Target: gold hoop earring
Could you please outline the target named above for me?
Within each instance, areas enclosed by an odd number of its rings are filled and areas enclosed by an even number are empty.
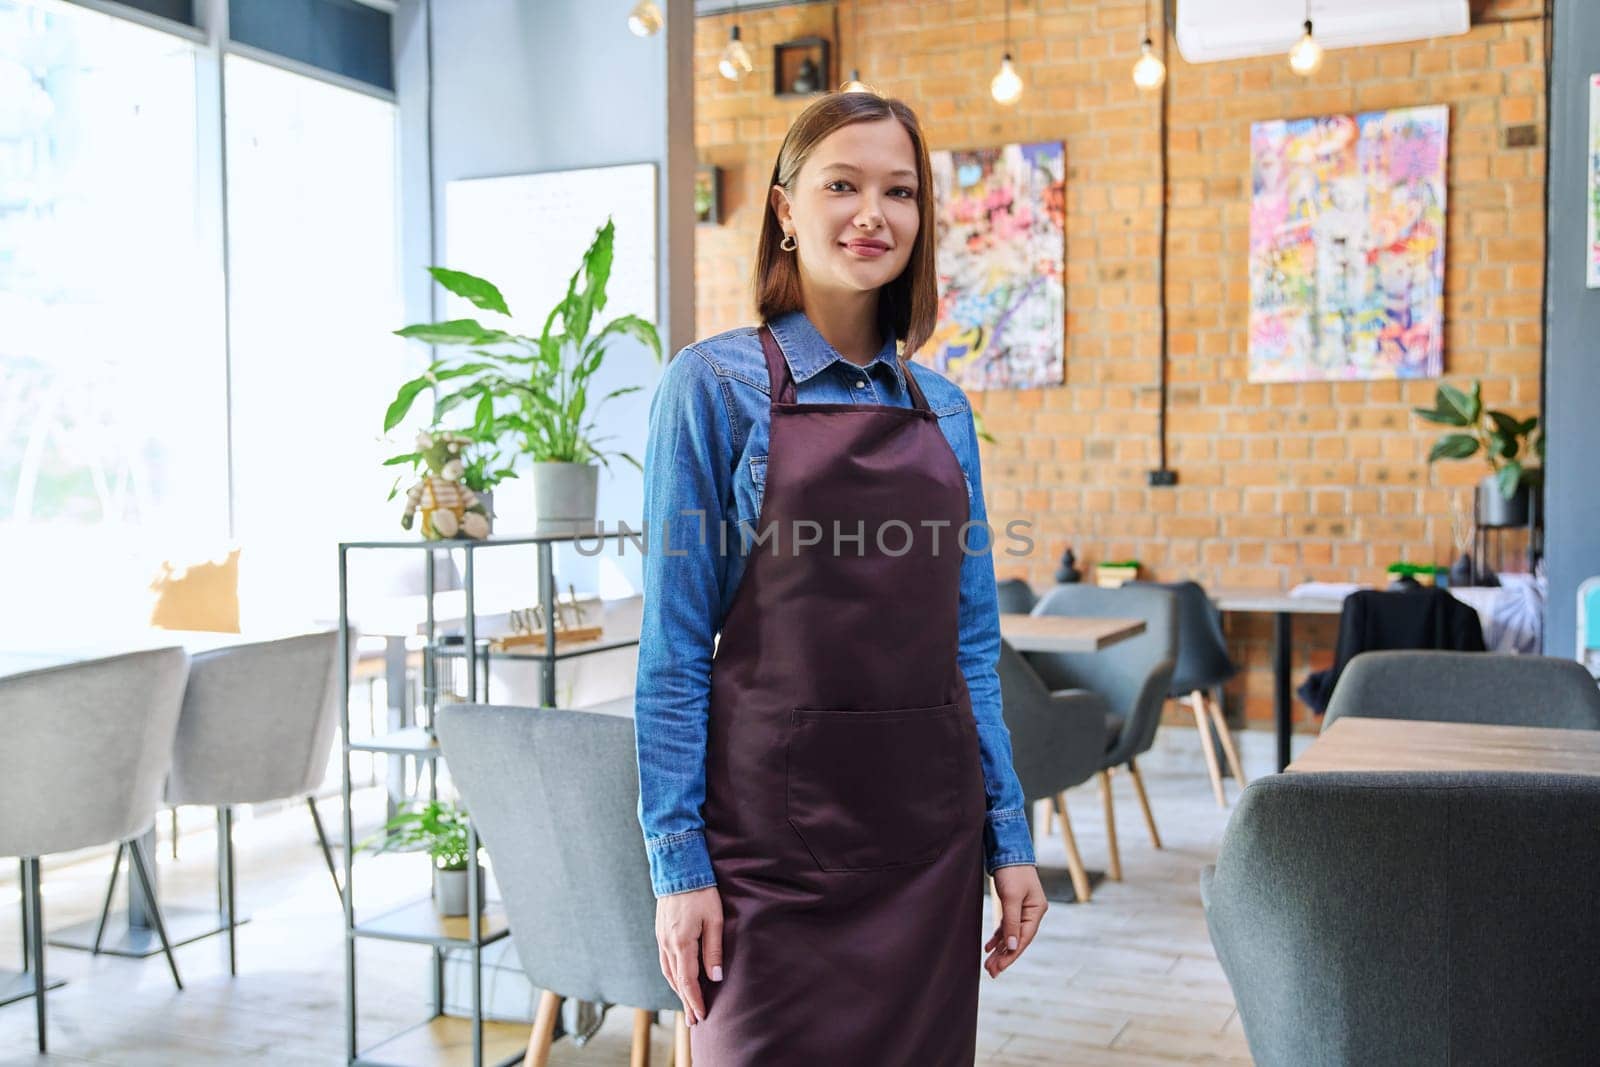
[[[779,246],[782,250],[791,252],[796,250],[797,244],[793,233],[786,233]]]

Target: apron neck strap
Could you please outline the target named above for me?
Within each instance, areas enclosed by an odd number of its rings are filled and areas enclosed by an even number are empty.
[[[763,323],[759,332],[769,374],[770,395],[773,403],[794,404],[796,395],[795,384],[788,363],[769,326]],[[912,405],[917,410],[929,412],[930,407],[911,368],[909,360],[899,359],[900,367],[911,395]]]

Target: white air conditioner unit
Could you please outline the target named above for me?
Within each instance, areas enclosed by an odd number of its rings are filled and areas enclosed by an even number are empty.
[[[1177,0],[1176,39],[1182,57],[1193,64],[1255,56],[1285,54],[1303,34],[1306,7],[1295,0]],[[1310,0],[1310,13],[1316,38],[1326,49],[1332,49],[1410,41],[1462,34],[1470,28],[1469,0]]]

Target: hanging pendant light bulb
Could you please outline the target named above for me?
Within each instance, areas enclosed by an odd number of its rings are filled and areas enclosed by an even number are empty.
[[[855,92],[876,93],[876,90],[861,80],[859,68],[853,67],[848,80],[841,86],[839,91],[844,93]],[[857,15],[859,7],[859,0],[852,4],[851,15],[851,43],[852,53],[856,52],[859,48],[860,37],[858,32],[859,26]]]
[[[999,70],[991,81],[991,94],[994,100],[1003,106],[1014,105],[1023,93],[1023,82],[1016,72],[1010,51],[1011,41],[1009,29],[1009,0],[1005,2],[1005,48]]]
[[[638,0],[629,14],[627,21],[630,31],[635,35],[641,37],[651,36],[659,32],[663,24],[662,12],[655,0]]]
[[[1003,55],[1000,69],[991,81],[991,94],[997,103],[1007,106],[1015,104],[1022,94],[1024,84],[1015,70],[1010,52]]]
[[[1314,38],[1312,21],[1308,17],[1304,23],[1304,35],[1291,49],[1289,53],[1290,66],[1298,75],[1309,76],[1317,72],[1321,67],[1324,55],[1324,49]]]
[[[872,88],[860,80],[859,70],[853,68],[849,79],[841,88],[840,92],[876,92]]]
[[[1147,0],[1145,30],[1141,46],[1141,55],[1134,65],[1132,72],[1133,81],[1140,90],[1149,91],[1159,88],[1164,82],[1166,77],[1166,66],[1154,52],[1152,39],[1149,30],[1149,6]]]
[[[739,26],[733,25],[729,41],[719,58],[718,68],[723,77],[731,81],[736,81],[753,70],[752,60],[747,49],[741,40]]]

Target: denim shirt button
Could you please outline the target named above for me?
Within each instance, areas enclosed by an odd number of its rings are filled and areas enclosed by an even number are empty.
[[[861,388],[865,388],[866,384],[865,380],[857,379],[854,383],[855,388],[859,389]]]

